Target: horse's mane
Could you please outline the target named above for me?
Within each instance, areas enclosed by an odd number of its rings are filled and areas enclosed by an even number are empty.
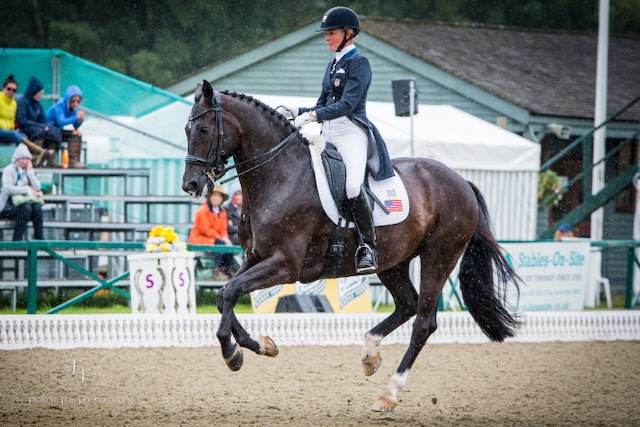
[[[293,125],[289,119],[282,114],[277,111],[273,108],[261,101],[249,95],[232,91],[224,90],[220,92],[232,97],[254,106],[262,110],[266,113],[276,117],[280,123],[285,127],[292,132],[294,131],[298,131],[298,128]],[[301,134],[299,134],[305,142],[307,142],[306,138]]]

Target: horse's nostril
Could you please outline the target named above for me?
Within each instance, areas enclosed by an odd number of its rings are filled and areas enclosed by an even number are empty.
[[[196,191],[197,187],[197,183],[194,181],[190,181],[184,185],[183,186],[183,191],[192,194]]]

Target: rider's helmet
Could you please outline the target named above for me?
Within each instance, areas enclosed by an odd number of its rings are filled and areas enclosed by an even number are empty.
[[[359,33],[360,29],[360,22],[357,14],[350,8],[340,6],[329,9],[322,18],[320,29],[316,31],[323,31],[340,28],[345,29],[354,29],[354,35]]]

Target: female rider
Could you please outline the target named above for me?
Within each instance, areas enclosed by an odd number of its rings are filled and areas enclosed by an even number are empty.
[[[362,187],[367,171],[377,180],[385,179],[394,175],[388,152],[384,141],[375,127],[366,116],[366,99],[372,76],[370,64],[366,57],[362,55],[353,43],[360,30],[359,18],[354,11],[346,7],[335,7],[328,10],[323,17],[319,31],[323,31],[328,48],[335,53],[335,59],[327,66],[322,83],[322,91],[315,106],[310,108],[289,108],[294,115],[299,115],[294,122],[298,126],[315,120],[322,124],[321,131],[326,140],[334,144],[342,156],[346,169],[346,193],[357,230],[360,244],[356,252],[356,272],[362,275],[377,271],[376,236],[371,209]]]

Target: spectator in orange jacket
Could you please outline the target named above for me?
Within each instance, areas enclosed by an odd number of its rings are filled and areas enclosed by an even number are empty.
[[[215,186],[207,195],[206,200],[202,203],[195,216],[194,227],[190,230],[189,243],[193,244],[216,245],[232,245],[228,232],[227,211],[221,206],[229,197],[224,191],[221,186]],[[235,274],[239,267],[234,258],[233,253],[223,253],[213,252],[213,259],[215,264],[214,271],[214,280],[228,280],[229,277]]]

